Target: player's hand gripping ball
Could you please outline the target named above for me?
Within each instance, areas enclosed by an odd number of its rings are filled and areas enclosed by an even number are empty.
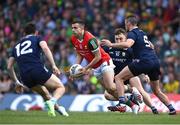
[[[80,64],[73,64],[70,68],[69,73],[70,71],[70,76],[73,77],[78,77],[82,76],[82,73],[80,73],[80,69],[83,68]]]

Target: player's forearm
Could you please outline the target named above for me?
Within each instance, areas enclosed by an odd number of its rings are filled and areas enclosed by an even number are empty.
[[[112,43],[110,47],[115,48],[129,48],[130,47],[128,43],[126,42],[123,42],[119,43]]]
[[[13,67],[9,68],[8,67],[8,71],[10,76],[15,83],[16,84],[20,83],[16,75]]]
[[[18,80],[14,70],[14,67],[13,67],[15,59],[14,61],[14,57],[10,57],[8,60],[8,62],[7,66],[8,72],[13,81],[15,81],[15,83],[19,83],[19,80]]]
[[[81,55],[77,54],[76,63],[77,64],[81,64],[81,63],[83,59],[83,57]]]
[[[86,69],[87,70],[93,67],[96,63],[100,61],[101,57],[96,57],[85,67]]]

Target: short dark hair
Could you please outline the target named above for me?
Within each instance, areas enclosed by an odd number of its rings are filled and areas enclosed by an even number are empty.
[[[73,24],[77,23],[83,26],[85,26],[85,22],[83,20],[79,19],[75,19],[72,21],[72,25]]]
[[[128,16],[126,18],[127,22],[129,22],[133,25],[137,25],[138,24],[138,20],[137,16],[133,15]]]
[[[118,35],[122,33],[122,34],[126,34],[126,31],[122,28],[117,28],[115,31],[115,35]]]
[[[34,23],[32,22],[30,22],[26,24],[24,28],[24,32],[27,36],[27,34],[31,34],[35,33],[36,29],[36,27]]]

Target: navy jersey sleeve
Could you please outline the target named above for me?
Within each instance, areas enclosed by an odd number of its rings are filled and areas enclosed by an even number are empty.
[[[137,36],[134,32],[130,31],[129,33],[128,31],[127,38],[128,39],[133,39],[135,42],[137,38]]]

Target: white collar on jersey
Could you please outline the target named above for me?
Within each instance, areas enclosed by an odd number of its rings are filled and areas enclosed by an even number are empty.
[[[26,35],[25,38],[32,36],[34,35],[32,34],[28,34],[30,35]]]
[[[81,40],[78,39],[78,40],[81,44],[83,41],[83,39]]]

